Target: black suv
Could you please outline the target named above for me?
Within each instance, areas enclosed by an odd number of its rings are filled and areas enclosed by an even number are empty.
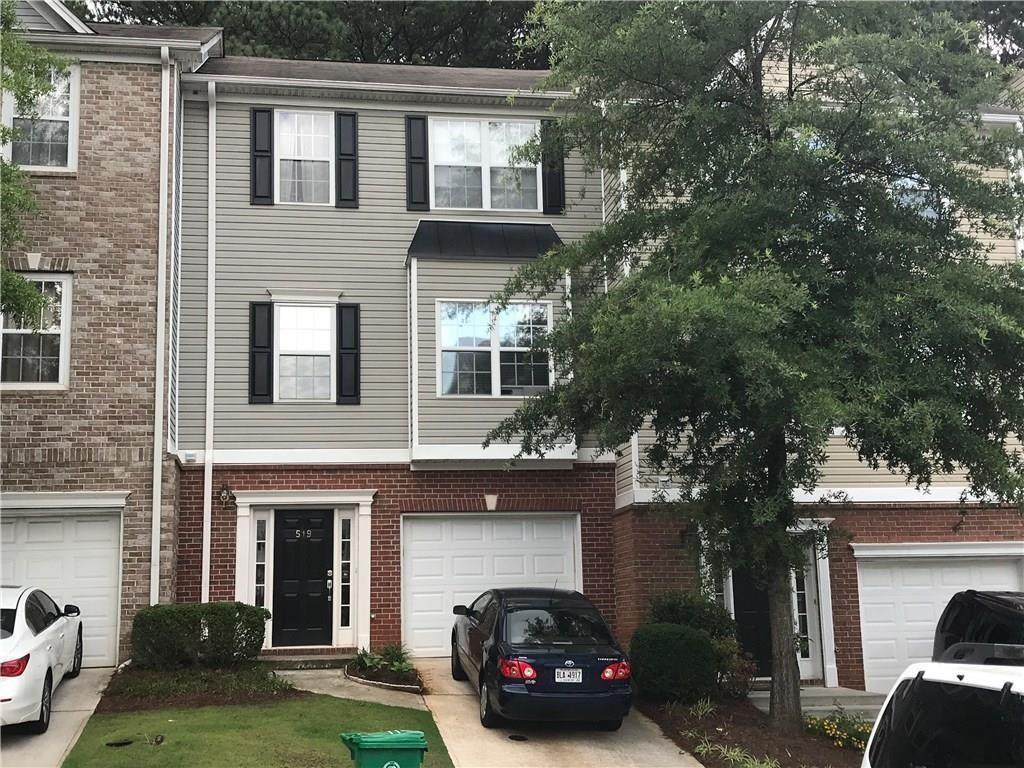
[[[984,663],[1008,665],[1024,665],[1024,592],[985,592],[967,590],[953,595],[938,622],[935,634],[932,660],[937,662]]]

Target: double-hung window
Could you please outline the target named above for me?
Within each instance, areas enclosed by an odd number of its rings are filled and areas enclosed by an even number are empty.
[[[534,138],[539,130],[539,122],[527,120],[481,120],[433,117],[430,121],[430,150],[432,207],[442,209],[541,210],[540,165],[512,160],[513,150]]]
[[[333,402],[335,389],[335,327],[336,307],[327,305],[275,304],[275,382],[275,401],[316,401]]]
[[[34,111],[22,114],[10,101],[11,125],[14,131],[14,138],[11,145],[10,158],[13,163],[25,170],[75,170],[77,166],[77,139],[79,70],[76,65],[63,72],[51,72],[52,89],[37,100]]]
[[[333,203],[334,177],[334,140],[333,113],[309,111],[290,111],[276,110],[275,114],[275,154],[278,165],[276,203],[316,204],[329,205]]]
[[[438,394],[442,396],[526,396],[550,385],[551,372],[548,352],[532,350],[533,344],[547,334],[551,326],[551,305],[547,303],[512,303],[499,313],[484,301],[440,301],[438,308],[439,350],[438,368],[439,380]]]
[[[71,298],[71,275],[25,275],[47,299],[36,323],[22,322],[10,315],[4,315],[0,324],[0,335],[2,339],[2,362],[0,366],[0,379],[6,388],[31,389],[51,389],[67,387],[69,372]]]

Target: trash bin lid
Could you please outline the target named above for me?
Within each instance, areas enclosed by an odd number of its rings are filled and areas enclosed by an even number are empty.
[[[381,732],[361,733],[357,732],[340,734],[340,738],[349,748],[358,747],[362,749],[414,748],[427,749],[428,745],[423,732],[412,730],[391,730]]]

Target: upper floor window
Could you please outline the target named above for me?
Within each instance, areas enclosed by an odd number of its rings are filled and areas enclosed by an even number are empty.
[[[0,366],[0,379],[6,388],[33,389],[49,389],[66,387],[68,382],[70,343],[71,275],[26,275],[49,300],[41,313],[37,329],[30,323],[23,323],[11,316],[4,315],[0,324],[0,335],[2,339],[2,362]]]
[[[299,305],[275,304],[275,369],[277,373],[275,384],[277,401],[319,401],[332,402],[334,398],[335,344],[335,329],[336,307],[326,305]]]
[[[63,73],[51,72],[52,90],[40,97],[33,112],[23,114],[10,102],[11,125],[15,133],[9,156],[13,163],[26,170],[75,170],[77,166],[78,100],[79,70],[77,66],[73,66]]]
[[[332,205],[332,191],[334,187],[334,141],[333,114],[328,112],[296,111],[286,111],[276,110],[275,115],[275,155],[278,161],[277,203],[319,204]]]
[[[512,161],[512,150],[526,143],[536,135],[539,129],[538,121],[511,121],[432,118],[430,122],[431,208],[455,209],[541,210],[540,165]]]
[[[441,301],[439,305],[439,381],[438,394],[444,396],[524,396],[549,386],[551,375],[548,352],[531,350],[534,342],[547,334],[551,326],[551,305],[547,303],[514,303],[497,313],[487,302],[459,301],[455,302]]]

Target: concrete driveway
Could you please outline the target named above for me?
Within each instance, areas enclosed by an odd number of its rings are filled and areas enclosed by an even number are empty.
[[[74,745],[99,701],[109,679],[113,672],[113,668],[92,668],[83,670],[77,679],[63,681],[53,694],[53,707],[49,729],[43,735],[31,735],[20,732],[18,727],[5,728],[0,736],[0,764],[5,768],[58,768]]]
[[[631,712],[618,732],[602,732],[571,724],[538,723],[486,729],[479,724],[477,692],[470,682],[455,682],[450,675],[449,658],[414,660],[429,690],[424,700],[432,713],[456,768],[626,768],[630,767],[657,768],[677,767],[700,768],[701,764],[665,737],[658,726],[636,711]],[[527,738],[523,741],[510,739],[513,735]]]

